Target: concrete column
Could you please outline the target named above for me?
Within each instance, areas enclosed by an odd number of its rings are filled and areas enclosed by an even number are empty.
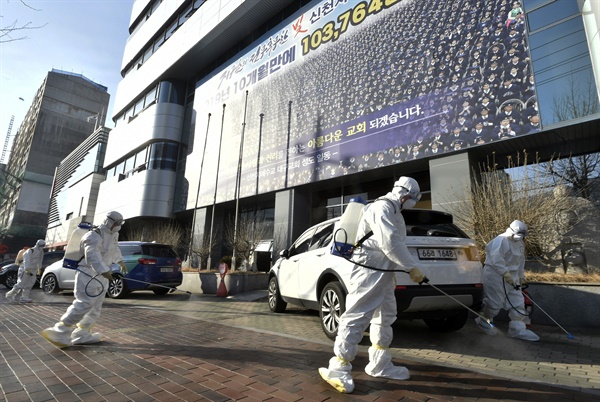
[[[431,193],[432,209],[444,211],[451,213],[463,203],[467,199],[466,194],[471,190],[471,164],[468,153],[464,153],[433,159],[429,161],[430,173]]]
[[[278,258],[279,252],[287,247],[303,232],[311,226],[311,212],[309,199],[309,195],[300,190],[292,188],[278,192],[275,197],[274,228],[274,259]]]

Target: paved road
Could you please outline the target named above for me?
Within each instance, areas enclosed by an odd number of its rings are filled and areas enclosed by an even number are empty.
[[[362,371],[367,362],[368,339],[364,340],[354,366],[356,389],[353,395],[340,395],[319,378],[315,368],[325,365],[331,355],[332,343],[322,334],[316,313],[294,307],[284,314],[272,314],[264,301],[255,300],[265,294],[240,295],[230,299],[177,293],[160,297],[144,292],[134,293],[124,300],[107,300],[97,327],[107,338],[101,344],[58,349],[38,335],[42,329],[53,324],[72,302],[72,294],[45,295],[37,288],[31,293],[36,302],[29,304],[10,304],[4,299],[5,289],[0,291],[0,387],[5,401],[85,400],[92,401],[208,400],[213,401],[300,401],[351,400],[382,401],[415,400],[494,400],[595,401],[600,398],[600,330],[569,329],[576,339],[570,340],[559,327],[533,326],[542,339],[539,343],[531,343],[500,336],[492,338],[478,332],[470,321],[460,332],[446,334],[431,333],[420,321],[397,323],[392,348],[396,364],[404,364],[412,371],[409,381],[391,381],[371,378]],[[498,323],[499,329],[506,330],[506,323]]]

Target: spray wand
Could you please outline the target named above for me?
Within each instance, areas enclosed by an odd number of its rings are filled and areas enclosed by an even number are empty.
[[[549,318],[564,332],[567,334],[567,338],[570,339],[575,339],[575,337],[561,326],[556,320],[552,317],[540,306],[533,300],[529,294],[525,294],[521,289],[521,293],[525,296],[528,297],[531,302],[538,308]],[[520,287],[517,289],[520,290]]]
[[[362,264],[352,260],[351,258],[347,257],[347,254],[352,255],[352,252],[357,248],[361,246],[364,241],[373,235],[373,231],[370,231],[353,245],[348,251],[341,250],[338,244],[334,240],[333,248],[337,253],[337,255],[356,265],[369,269],[382,272],[402,272],[410,275],[409,271],[400,269],[396,270],[391,270],[378,268]],[[421,285],[424,283],[428,285],[442,294],[448,297],[466,309],[479,317],[491,327],[489,328],[494,328],[494,326],[490,319],[475,311],[460,301],[429,282],[428,278],[425,275],[422,280],[417,284]],[[337,232],[342,231],[346,234],[344,229],[340,228],[335,232],[337,237]]]
[[[123,279],[135,282],[142,283],[162,288],[170,289],[170,293],[177,291],[186,293],[190,295],[192,295],[192,293],[188,291],[178,289],[174,287],[172,287],[161,285],[156,284],[144,281],[134,279],[125,277],[123,275],[122,279]]]

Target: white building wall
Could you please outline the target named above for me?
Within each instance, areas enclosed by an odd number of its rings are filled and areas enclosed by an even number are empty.
[[[104,165],[109,166],[124,155],[144,144],[148,143],[152,140],[159,140],[180,141],[182,129],[184,112],[184,107],[180,105],[168,103],[159,103],[150,106],[128,123],[123,123],[114,128],[110,134],[105,157]]]
[[[179,60],[183,54],[189,51],[209,33],[216,28],[219,24],[239,7],[243,6],[244,0],[209,0],[203,5],[164,43],[152,57],[139,68],[126,76],[118,85],[113,111],[115,116],[120,113],[140,94],[144,92],[167,70]],[[135,57],[161,25],[165,23],[183,1],[170,0],[162,3],[158,9],[144,25],[130,37],[124,51],[123,67]]]
[[[157,217],[172,218],[174,188],[176,180],[176,172],[161,170],[148,170],[136,174],[122,181],[118,181],[118,177],[113,177],[101,183],[94,222],[101,222],[108,212],[115,210],[121,213],[127,219],[133,217],[148,216]]]

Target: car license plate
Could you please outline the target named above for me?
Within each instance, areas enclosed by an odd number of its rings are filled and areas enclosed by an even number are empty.
[[[168,267],[166,268],[161,268],[161,272],[169,273],[173,272],[173,268],[172,267]]]
[[[433,260],[437,259],[446,260],[457,260],[455,249],[427,248],[419,248],[417,249],[419,260]]]

